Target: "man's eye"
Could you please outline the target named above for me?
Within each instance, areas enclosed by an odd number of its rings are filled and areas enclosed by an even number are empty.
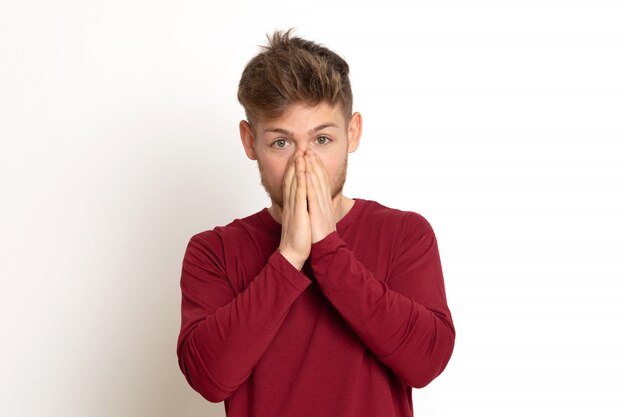
[[[326,144],[331,141],[330,140],[328,137],[324,136],[320,136],[317,138],[316,139],[318,143],[324,145],[322,144]]]
[[[284,139],[279,139],[273,142],[273,146],[280,148],[284,148],[287,144],[287,141]]]

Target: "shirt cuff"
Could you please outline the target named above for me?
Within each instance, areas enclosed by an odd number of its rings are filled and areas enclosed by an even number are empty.
[[[297,290],[302,291],[312,282],[308,277],[296,269],[277,249],[270,257],[268,260],[268,264],[276,271],[290,282]]]
[[[346,246],[345,242],[340,238],[337,231],[333,231],[324,238],[316,243],[312,244],[310,256],[312,261],[317,260],[325,256],[333,253],[342,248]]]

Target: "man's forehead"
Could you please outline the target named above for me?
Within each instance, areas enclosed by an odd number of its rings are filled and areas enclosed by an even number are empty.
[[[288,106],[278,117],[259,121],[257,126],[261,133],[271,132],[288,133],[306,133],[310,134],[325,129],[330,129],[334,128],[338,129],[345,128],[346,122],[341,107],[338,105],[332,106],[326,103],[322,103],[313,106],[305,103],[295,103]]]
[[[336,123],[330,122],[325,122],[309,129],[304,132],[310,135],[328,128],[335,128],[339,129],[340,127]],[[290,130],[286,128],[280,127],[270,127],[264,128],[263,133],[278,133],[285,134],[289,136],[294,136],[299,129],[294,130]]]

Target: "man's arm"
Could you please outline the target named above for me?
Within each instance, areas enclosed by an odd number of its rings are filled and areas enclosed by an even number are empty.
[[[414,387],[423,387],[441,373],[449,361],[454,346],[455,332],[446,300],[443,277],[435,235],[427,221],[415,213],[408,213],[398,235],[401,243],[400,248],[394,255],[387,283],[374,277],[355,256],[340,238],[334,227],[333,208],[327,173],[320,160],[312,151],[305,154],[307,178],[307,198],[311,224],[312,245],[310,255],[312,268],[321,290],[374,354],[387,365],[406,383]],[[376,244],[374,236],[363,236],[371,241]]]
[[[181,282],[182,298],[182,324],[177,347],[179,365],[189,384],[209,401],[219,402],[230,396],[235,389],[248,378],[253,368],[271,343],[293,303],[312,281],[296,270],[277,250],[271,255],[267,264],[242,293],[235,294],[224,274],[219,254],[221,244],[218,235],[211,232],[206,240],[195,237],[190,240],[183,262]]]
[[[270,257],[267,264],[243,292],[236,294],[229,285],[223,261],[225,256],[222,243],[216,232],[208,233],[205,240],[195,237],[191,239],[184,258],[181,282],[182,298],[182,325],[177,348],[180,367],[192,387],[210,401],[219,402],[231,395],[249,376],[253,368],[266,350],[283,322],[292,304],[312,281],[298,271],[309,254],[311,244],[308,217],[306,210],[306,193],[304,173],[304,160],[295,156],[290,163],[283,182],[284,204],[282,212],[282,229],[280,246]]]
[[[455,338],[455,331],[446,300],[443,278],[435,235],[427,222],[413,213],[403,227],[405,239],[401,248],[395,256],[387,283],[378,279],[357,260],[354,254],[335,231],[311,247],[311,265],[321,290],[374,354],[407,384],[418,388],[426,385],[442,372],[451,357]]]

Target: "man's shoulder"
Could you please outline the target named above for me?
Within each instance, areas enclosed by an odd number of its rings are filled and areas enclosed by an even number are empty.
[[[271,225],[266,222],[268,221],[262,217],[266,208],[245,217],[237,218],[224,225],[219,225],[209,229],[194,234],[191,238],[192,241],[200,241],[209,244],[222,244],[226,240],[242,241],[241,239],[249,239],[254,235],[258,233],[268,233]]]
[[[409,228],[413,231],[432,231],[432,227],[426,218],[420,214],[414,211],[390,207],[373,200],[368,200],[362,199],[363,205],[363,209],[361,213],[362,221],[370,223],[379,223],[383,224],[387,227],[397,227],[401,229],[405,229]]]

